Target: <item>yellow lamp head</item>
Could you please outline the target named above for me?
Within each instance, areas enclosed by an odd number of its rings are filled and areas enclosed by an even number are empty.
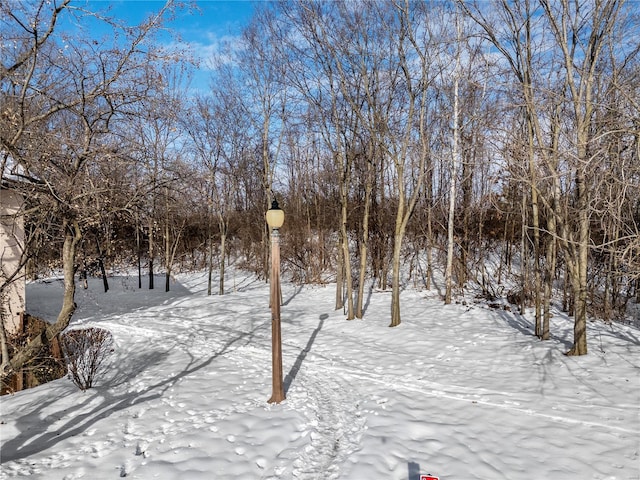
[[[279,208],[277,200],[274,199],[271,208],[265,213],[266,221],[270,229],[279,229],[283,225],[284,221],[284,212]]]

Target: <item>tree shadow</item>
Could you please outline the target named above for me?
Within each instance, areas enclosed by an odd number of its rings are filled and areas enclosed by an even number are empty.
[[[525,318],[524,316],[517,312],[511,312],[496,309],[498,316],[505,321],[505,323],[525,336],[536,337],[535,333],[534,324]],[[556,341],[562,345],[564,349],[568,349],[573,346],[573,342],[563,336],[552,333],[550,333],[550,339]]]
[[[303,285],[301,284],[297,286],[287,300],[282,303],[283,306],[286,306],[302,291]]]
[[[363,310],[363,315],[368,310],[374,289],[374,287],[375,279],[371,282],[370,282],[368,290],[366,299],[364,303]]]
[[[244,292],[251,291],[262,286],[264,282],[257,276],[251,276],[240,280],[240,284],[235,284],[234,291],[240,292]]]
[[[501,319],[504,320],[507,325],[521,333],[526,336],[534,336],[533,325],[523,316],[516,312],[515,313],[500,309],[493,309]]]
[[[2,461],[6,462],[21,459],[54,447],[58,442],[82,433],[98,421],[109,417],[115,413],[159,398],[178,381],[210,365],[214,360],[228,352],[231,346],[246,337],[251,337],[254,331],[241,333],[224,344],[220,350],[207,359],[199,362],[192,356],[182,371],[149,386],[140,391],[132,392],[128,391],[117,395],[112,394],[105,388],[100,394],[88,395],[75,406],[75,410],[88,407],[91,402],[99,402],[86,413],[70,416],[65,423],[56,426],[55,430],[50,429],[52,424],[45,424],[46,431],[30,429],[31,420],[42,415],[46,408],[59,400],[60,396],[51,397],[47,402],[38,404],[36,408],[25,413],[16,422],[16,427],[21,433],[2,444]],[[151,365],[158,364],[171,353],[172,348],[164,351],[156,351],[137,357],[136,361],[143,367],[129,372],[122,369],[113,376],[117,386],[129,382]],[[62,416],[66,412],[60,412]]]
[[[431,285],[426,291],[431,291],[434,287],[439,297],[444,300],[445,296],[445,292],[443,290],[444,286],[438,283],[432,264],[428,265],[426,271],[423,267],[421,262],[417,260],[417,268],[420,279],[425,289],[429,279],[431,279],[429,285]]]
[[[294,364],[284,379],[284,390],[286,395],[292,383],[295,379],[307,355],[311,349],[316,338],[323,326],[324,322],[329,316],[328,314],[322,314],[319,318],[320,320],[318,326],[314,330],[305,347],[299,354]]]
[[[637,346],[640,346],[640,338],[636,335],[629,329],[625,329],[626,331],[620,329],[616,329],[617,324],[613,323],[608,323],[606,329],[601,330],[601,335],[613,337],[624,341]]]

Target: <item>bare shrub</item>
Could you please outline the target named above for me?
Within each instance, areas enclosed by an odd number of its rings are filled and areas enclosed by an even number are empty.
[[[516,290],[510,290],[507,294],[507,300],[510,304],[515,305],[520,305],[524,302],[525,307],[532,307],[534,298],[532,292],[528,290],[522,289]]]
[[[74,384],[83,391],[91,388],[96,377],[102,372],[106,359],[113,351],[113,336],[108,330],[92,327],[91,328],[71,330],[61,336],[60,342],[67,364],[69,374]]]

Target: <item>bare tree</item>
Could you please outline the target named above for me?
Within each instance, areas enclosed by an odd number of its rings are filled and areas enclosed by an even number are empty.
[[[478,22],[491,42],[504,55],[519,83],[525,108],[529,173],[527,180],[531,189],[534,241],[534,254],[536,281],[536,333],[543,338],[548,338],[548,304],[544,309],[545,315],[544,324],[540,324],[541,263],[542,254],[538,213],[539,202],[544,204],[548,220],[547,229],[551,234],[551,242],[559,241],[573,289],[575,312],[574,343],[568,355],[587,354],[586,331],[587,305],[587,271],[589,267],[590,225],[593,203],[590,188],[599,155],[594,140],[594,115],[597,102],[596,82],[600,75],[603,48],[617,29],[617,21],[622,3],[617,1],[606,1],[585,5],[567,2],[541,2],[538,10],[529,3],[514,5],[507,2],[495,2],[502,21],[501,26],[488,20],[482,7],[461,3],[462,8]],[[546,262],[544,302],[549,302],[555,258],[554,244],[548,245]],[[561,71],[558,93],[554,97],[541,82],[542,73],[550,73]],[[539,55],[537,64],[533,64],[532,43],[533,36],[546,41],[544,55]],[[547,187],[538,180],[538,165],[542,166],[550,180]],[[544,97],[553,98],[545,112]],[[559,111],[570,121],[561,125]],[[562,185],[574,185],[570,191],[562,192]],[[548,194],[540,195],[542,188],[548,188]],[[548,135],[544,125],[552,126]],[[540,64],[541,59],[549,65]]]
[[[354,107],[362,104],[364,85],[367,81],[362,70],[368,46],[368,39],[357,34],[364,28],[366,14],[352,16],[345,4],[330,5],[315,1],[311,2],[299,2],[283,5],[282,12],[297,28],[280,38],[292,54],[289,58],[297,60],[287,68],[287,77],[308,105],[318,126],[322,141],[334,162],[340,210],[338,216],[338,227],[339,237],[335,309],[343,308],[346,296],[346,312],[348,321],[355,318],[352,269],[350,248],[349,213],[353,165],[359,150],[357,133],[363,122]],[[347,52],[351,47],[360,53],[357,57],[348,57]],[[300,35],[305,42],[298,42],[295,35]],[[346,295],[342,289],[346,286]]]
[[[574,144],[576,201],[577,225],[572,230],[566,217],[560,222],[561,240],[566,256],[567,265],[571,278],[575,299],[574,345],[567,354],[571,355],[583,355],[587,353],[587,277],[590,235],[590,211],[589,176],[593,170],[589,166],[595,161],[591,149],[595,102],[595,84],[598,73],[597,68],[607,38],[612,34],[621,4],[618,0],[600,2],[585,10],[564,1],[558,5],[542,0],[542,5],[555,40],[562,53],[564,71],[568,91],[566,95],[567,100],[573,108],[573,117],[575,131]]]
[[[445,274],[445,304],[450,304],[452,299],[452,287],[454,244],[454,228],[457,186],[458,166],[460,162],[460,98],[459,89],[461,72],[460,72],[462,37],[462,28],[460,16],[455,15],[456,31],[456,50],[454,56],[453,87],[453,101],[452,130],[453,138],[451,147],[449,204],[447,228],[447,256]]]
[[[264,204],[262,206],[261,217],[264,217],[264,210],[270,207],[277,187],[276,172],[286,128],[288,90],[282,82],[285,73],[282,60],[277,54],[277,40],[269,26],[275,21],[273,10],[266,4],[257,10],[250,24],[243,33],[244,48],[236,52],[234,59],[238,62],[236,68],[242,76],[242,100],[254,134],[259,140],[256,150],[256,159],[261,177]],[[265,222],[262,231],[262,262],[265,281],[268,277],[270,248],[268,227]]]
[[[395,5],[399,30],[396,45],[392,45],[402,74],[396,80],[402,89],[395,100],[398,110],[382,118],[385,123],[385,133],[390,132],[396,135],[387,137],[384,144],[393,146],[387,152],[391,158],[397,176],[396,191],[398,205],[396,215],[393,256],[393,269],[391,315],[391,327],[401,324],[400,303],[400,290],[401,286],[400,273],[401,266],[400,261],[403,243],[409,221],[415,209],[425,182],[429,155],[427,127],[428,112],[430,107],[428,91],[435,74],[431,68],[431,60],[425,52],[428,44],[425,38],[420,36],[423,30],[418,17],[420,9],[414,10],[411,2],[405,1],[403,5]],[[401,121],[396,121],[399,114]],[[401,108],[404,103],[406,109]]]
[[[400,324],[400,264],[405,232],[422,190],[429,161],[429,145],[427,128],[428,114],[431,104],[428,99],[430,82],[435,75],[430,66],[428,39],[421,23],[422,9],[409,1],[387,4],[380,2],[371,3],[368,9],[355,9],[344,3],[300,2],[281,6],[294,31],[280,36],[288,48],[281,57],[292,59],[287,71],[289,79],[314,110],[325,145],[335,161],[340,203],[336,307],[342,307],[342,274],[346,283],[347,319],[362,315],[366,266],[369,240],[371,206],[381,205],[377,212],[386,216],[390,205],[396,206],[393,219],[392,288],[392,325]],[[360,271],[358,279],[358,302],[355,308],[350,246],[352,242],[350,212],[353,202],[354,168],[359,169],[362,162],[364,196],[361,201],[362,220],[358,242],[360,246]],[[379,280],[386,287],[383,268]],[[374,187],[378,178],[382,178],[376,192]],[[372,228],[384,228],[385,221]],[[393,183],[391,189],[386,186],[388,181]]]
[[[109,134],[113,131],[115,120],[146,93],[137,80],[149,72],[145,65],[151,66],[162,57],[145,43],[157,27],[168,6],[136,28],[124,31],[109,45],[100,46],[80,36],[73,39],[66,35],[56,35],[58,17],[70,9],[68,0],[54,7],[43,1],[36,4],[2,4],[2,44],[10,36],[16,47],[3,60],[0,76],[3,112],[0,118],[0,145],[4,158],[11,158],[12,188],[24,191],[34,205],[53,205],[53,214],[60,223],[64,280],[63,304],[56,321],[47,327],[44,334],[33,339],[23,348],[17,351],[2,371],[3,380],[19,369],[46,343],[66,328],[75,310],[74,264],[83,229],[92,213],[90,198],[94,194],[87,181],[90,166],[104,152]],[[75,10],[75,15],[94,15],[90,11]],[[7,172],[3,169],[2,175],[5,180]],[[113,29],[120,28],[112,22]]]
[[[227,238],[232,214],[234,210],[234,191],[238,191],[237,167],[242,156],[246,155],[249,149],[249,139],[243,106],[237,101],[237,91],[230,76],[225,77],[223,68],[216,77],[216,84],[225,87],[209,95],[196,98],[190,114],[185,123],[195,156],[203,165],[205,169],[208,228],[208,266],[209,276],[208,295],[212,290],[211,286],[213,265],[213,229],[212,220],[216,221],[219,238],[218,262],[219,266],[219,279],[218,294],[224,295],[225,267],[225,260],[227,253]]]

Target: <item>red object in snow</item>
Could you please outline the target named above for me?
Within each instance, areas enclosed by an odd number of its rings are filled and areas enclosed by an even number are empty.
[[[420,480],[439,480],[439,478],[434,476],[428,475],[421,475],[420,478]]]

